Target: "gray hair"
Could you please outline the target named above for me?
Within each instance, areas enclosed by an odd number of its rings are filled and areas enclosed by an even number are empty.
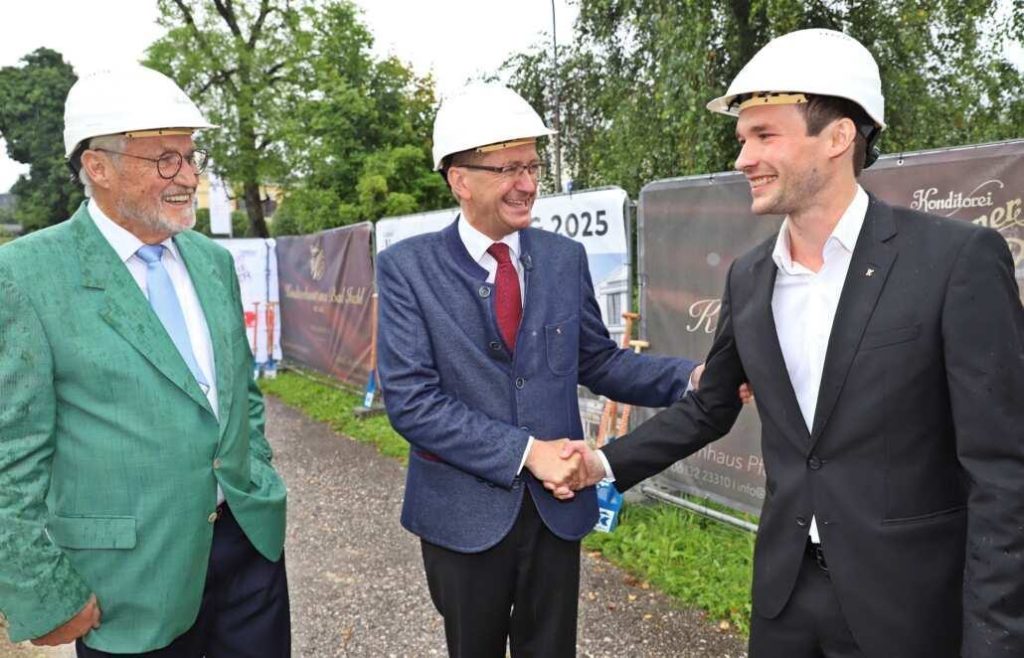
[[[121,134],[92,137],[89,141],[88,139],[87,149],[102,149],[110,151],[124,151],[127,146],[128,140],[128,136]],[[84,166],[80,166],[78,177],[84,188],[84,193],[86,197],[92,197],[92,181]],[[121,156],[112,153],[111,157],[116,163]]]

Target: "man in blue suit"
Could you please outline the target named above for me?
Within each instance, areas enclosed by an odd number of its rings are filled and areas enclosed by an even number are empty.
[[[379,254],[377,275],[380,297],[379,371],[392,425],[412,444],[402,524],[421,538],[426,575],[433,602],[443,617],[451,657],[501,658],[509,641],[513,656],[574,657],[579,579],[579,542],[599,517],[594,488],[585,489],[568,501],[556,500],[541,483],[571,481],[579,462],[559,458],[564,438],[583,439],[576,385],[636,405],[665,406],[684,396],[694,364],[684,359],[641,356],[616,347],[602,322],[583,247],[569,238],[529,227],[541,166],[534,141],[552,133],[530,106],[513,91],[494,85],[473,85],[441,106],[434,125],[434,160],[460,205],[460,218],[441,231],[404,240]]]

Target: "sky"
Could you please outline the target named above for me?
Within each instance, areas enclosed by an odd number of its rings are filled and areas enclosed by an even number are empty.
[[[509,57],[538,43],[551,43],[552,0],[355,0],[364,13],[364,21],[375,38],[374,53],[382,58],[393,54],[412,66],[418,74],[432,73],[441,97],[461,87],[467,80],[492,73]],[[0,67],[17,65],[21,57],[44,45],[61,53],[79,75],[112,63],[141,60],[146,47],[165,33],[156,21],[158,13],[155,0],[108,0],[84,2],[80,0],[35,0],[7,3],[0,29]],[[554,0],[558,42],[566,44],[579,9],[567,0]],[[4,148],[0,147],[0,192],[5,192],[28,167],[9,159]]]

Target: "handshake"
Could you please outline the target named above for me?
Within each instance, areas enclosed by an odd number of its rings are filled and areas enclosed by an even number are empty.
[[[571,499],[576,491],[595,484],[606,476],[603,461],[583,440],[560,439],[553,441],[533,440],[525,466],[557,498],[561,500]]]

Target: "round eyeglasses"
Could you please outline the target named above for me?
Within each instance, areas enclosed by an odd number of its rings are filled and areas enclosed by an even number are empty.
[[[177,176],[186,160],[197,176],[204,172],[208,162],[208,152],[198,149],[186,156],[176,151],[169,151],[164,153],[157,158],[150,158],[102,148],[95,148],[94,150],[157,163],[157,170],[160,177],[166,180],[172,180]]]

